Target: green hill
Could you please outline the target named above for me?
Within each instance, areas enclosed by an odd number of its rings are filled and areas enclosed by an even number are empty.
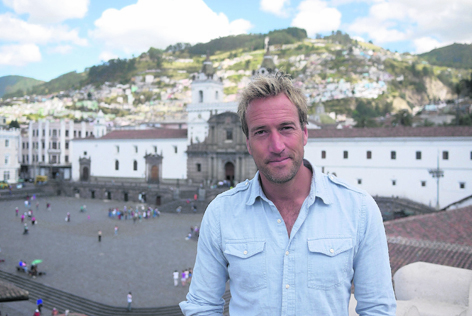
[[[13,76],[8,76],[0,77],[0,97],[13,93],[19,90],[22,91],[26,91],[30,89],[35,86],[39,85],[43,83],[43,81],[38,80],[31,78],[20,76],[15,76],[11,75]],[[19,93],[22,95],[24,93]]]
[[[435,49],[427,53],[417,55],[426,60],[431,64],[439,66],[468,69],[472,69],[472,44],[460,44],[454,43],[454,44],[447,46]]]

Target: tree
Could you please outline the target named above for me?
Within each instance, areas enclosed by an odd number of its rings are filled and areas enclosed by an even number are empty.
[[[163,58],[162,56],[163,52],[162,50],[151,47],[148,51],[148,55],[150,59],[156,62],[156,66],[157,68],[161,68],[162,66]]]
[[[405,126],[412,126],[412,122],[413,118],[411,114],[410,114],[408,110],[404,109],[395,114],[393,122],[392,122],[394,126],[398,125]]]
[[[17,120],[12,120],[11,122],[10,120],[9,127],[12,128],[20,128],[20,126]]]

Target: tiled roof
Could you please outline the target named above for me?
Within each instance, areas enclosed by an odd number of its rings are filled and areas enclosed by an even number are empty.
[[[403,127],[381,128],[361,128],[339,129],[309,129],[308,132],[309,138],[367,138],[374,137],[372,138],[387,137],[472,137],[472,126],[438,126],[436,127]]]
[[[23,300],[28,300],[29,298],[29,292],[18,287],[10,283],[0,280],[0,302],[7,302]]]
[[[384,223],[389,245],[390,262],[393,274],[401,267],[407,264],[420,261],[468,269],[472,269],[472,206],[463,208],[450,211],[443,211],[425,215],[411,216],[406,218],[390,221]]]
[[[112,131],[99,139],[103,140],[112,139],[154,139],[177,138],[187,138],[187,129],[170,129],[163,128],[159,129],[134,130],[118,130]]]

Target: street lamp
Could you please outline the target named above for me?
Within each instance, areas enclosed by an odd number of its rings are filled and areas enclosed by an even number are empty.
[[[430,169],[428,170],[432,177],[437,179],[437,203],[436,207],[438,211],[439,209],[439,181],[441,177],[444,177],[444,172],[443,170],[439,168],[439,152],[438,150],[437,161],[437,168],[435,169]]]

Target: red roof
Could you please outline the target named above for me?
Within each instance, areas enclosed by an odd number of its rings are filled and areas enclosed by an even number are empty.
[[[308,132],[309,138],[363,138],[394,137],[472,137],[472,126],[437,126],[435,127],[400,127],[378,128],[360,128],[338,129],[309,129]]]
[[[393,274],[402,266],[410,263],[421,261],[461,268],[472,269],[472,206],[450,211],[443,211],[424,215],[412,216],[406,218],[389,221],[384,223],[389,245],[390,261]]]
[[[161,128],[163,129],[157,129],[135,130],[115,130],[107,134],[100,138],[105,140],[110,139],[154,139],[177,138],[187,138],[187,129],[167,129]]]

